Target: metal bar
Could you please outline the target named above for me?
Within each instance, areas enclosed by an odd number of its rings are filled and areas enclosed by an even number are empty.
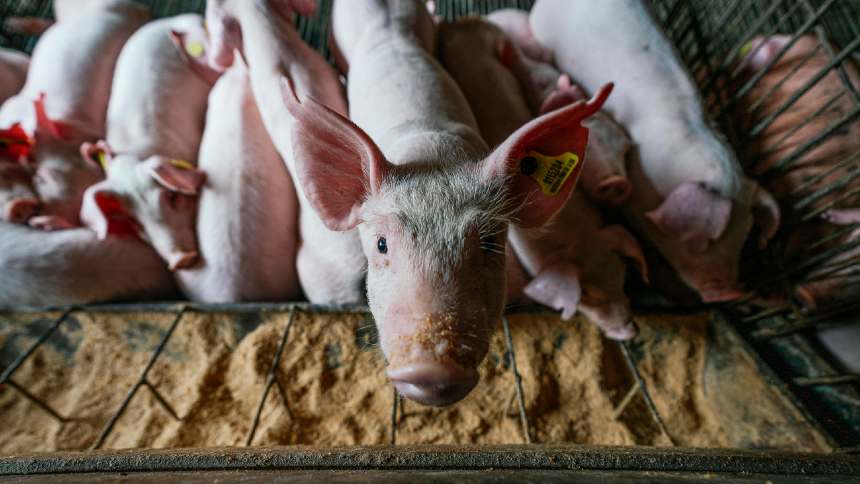
[[[183,307],[190,311],[206,313],[218,312],[227,313],[270,312],[287,312],[295,309],[300,311],[320,313],[337,313],[366,315],[370,313],[369,307],[361,304],[330,305],[305,302],[266,303],[201,303],[186,301],[163,301],[146,303],[109,303],[71,306],[72,309],[94,313],[160,312],[172,312]],[[8,312],[19,313],[40,313],[67,310],[70,306],[33,307],[29,306],[6,306],[0,308],[0,313]],[[556,314],[557,312],[540,305],[533,304],[513,306],[506,311],[507,314]]]
[[[823,130],[813,138],[807,141],[792,153],[779,160],[761,174],[764,177],[772,177],[773,173],[784,169],[812,149],[816,147],[828,139],[835,132],[841,129],[846,125],[854,120],[860,113],[860,106],[858,108],[847,114]]]
[[[787,73],[774,85],[748,106],[747,112],[752,116],[759,112],[764,102],[782,87],[810,61],[815,58],[818,52],[824,48],[820,45],[814,50],[806,54],[802,60],[794,65],[791,70]],[[761,131],[750,130],[749,137],[753,137]]]
[[[827,0],[827,2],[812,16],[795,32],[791,40],[767,63],[742,86],[735,94],[732,104],[737,100],[743,98],[760,80],[766,73],[770,72],[770,70],[796,42],[800,37],[810,30],[821,17],[835,2],[835,0]],[[738,74],[735,71],[734,75]]]
[[[23,353],[16,358],[0,375],[0,384],[6,383],[15,371],[34,353],[37,348],[47,340],[60,325],[64,322],[71,312],[75,310],[75,307],[69,307],[64,310],[61,315],[56,318],[46,331],[41,334],[33,344]]]
[[[638,392],[640,387],[637,382],[635,382],[628,391],[622,400],[613,412],[613,419],[617,420],[624,411],[635,396]]]
[[[528,444],[532,443],[529,424],[525,406],[521,377],[518,371],[517,366],[515,353],[508,321],[507,317],[503,317],[502,321],[507,347],[511,360],[511,368],[514,376],[515,384],[519,406],[520,418],[523,430],[525,442]]]
[[[397,415],[398,417],[398,405],[400,397],[396,389],[392,385],[393,393],[392,405],[391,416],[391,428],[390,445],[396,445]]]
[[[793,383],[798,386],[803,387],[826,385],[835,385],[860,382],[860,375],[856,374],[847,374],[845,375],[822,376],[818,377],[798,377],[794,378]]]
[[[245,445],[250,446],[252,442],[259,424],[264,406],[268,395],[272,387],[276,380],[277,371],[280,365],[281,356],[287,342],[290,330],[294,321],[296,311],[294,308],[290,310],[289,317],[268,373],[265,386],[260,399]],[[282,397],[289,416],[292,417],[286,397],[285,392],[282,392]]]
[[[792,189],[792,194],[798,195],[808,188],[812,187],[828,176],[834,173],[838,170],[846,167],[860,158],[860,150],[857,150],[836,163],[824,171],[811,177]],[[846,93],[843,91],[833,99],[834,101]],[[796,129],[803,127],[805,125],[799,125]],[[821,107],[824,108],[828,106],[826,105]]]
[[[158,357],[162,352],[186,311],[186,307],[182,307],[177,314],[167,332],[158,345],[153,353],[139,378],[129,391],[118,409],[109,420],[103,429],[95,443],[91,446],[91,450],[95,450],[100,448],[113,429],[117,421],[122,415],[141,386],[145,384],[148,373],[154,365]]]
[[[13,379],[8,379],[4,384],[15,390],[25,398],[46,412],[53,418],[61,423],[65,422],[67,420],[46,403],[32,394],[27,390],[19,385]]]
[[[661,431],[667,438],[672,446],[676,446],[677,444],[669,433],[665,425],[663,420],[658,412],[645,382],[638,370],[636,362],[629,347],[629,341],[619,341],[618,343],[624,356],[629,369],[637,384],[641,391],[647,406],[653,418]]]
[[[174,410],[155,387],[148,380],[144,380],[143,385],[148,388],[157,401],[174,419],[175,420],[180,421],[181,419]]]

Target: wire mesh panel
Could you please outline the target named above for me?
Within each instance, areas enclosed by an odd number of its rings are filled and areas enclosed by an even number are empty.
[[[836,440],[818,448],[833,446],[848,451],[860,445],[860,394],[857,375],[848,372],[823,349],[813,335],[821,328],[857,324],[860,307],[860,254],[860,223],[820,226],[832,209],[851,209],[860,201],[860,151],[858,129],[860,102],[854,59],[860,47],[860,2],[845,0],[652,0],[654,10],[700,85],[709,111],[731,140],[748,171],[770,189],[776,188],[786,217],[779,237],[764,257],[746,257],[744,265],[761,298],[724,308],[725,312]],[[129,388],[120,389],[124,396],[90,445],[98,449],[113,435],[116,422],[141,398],[151,398],[171,421],[178,422],[188,417],[152,378],[150,370],[160,362],[177,327],[181,326],[190,309],[178,305]],[[625,411],[637,405],[645,411],[644,433],[664,444],[675,444],[676,434],[666,414],[650,396],[648,378],[640,373],[641,363],[649,355],[635,344],[618,345],[614,356],[623,363],[628,379],[614,397],[612,417],[623,421]],[[278,368],[297,330],[292,323],[298,309],[284,306],[289,321],[278,331],[262,363],[265,377],[260,393],[253,395],[253,414],[247,423],[244,444],[254,444],[260,437],[261,418],[277,406],[287,420],[295,416],[288,382]],[[70,417],[16,378],[16,371],[38,354],[38,349],[67,323],[68,317],[85,309],[71,309],[56,314],[15,359],[5,361],[0,383],[63,426]],[[506,319],[499,363],[512,376],[505,413],[513,415],[523,442],[537,441],[535,429],[543,416],[529,411],[528,388],[523,388],[514,340]],[[437,0],[434,11],[445,19],[485,13],[502,7],[530,8],[531,0]],[[323,0],[315,17],[296,19],[302,37],[330,59],[327,43],[331,0]],[[403,440],[401,429],[409,424],[402,402],[389,392],[386,438],[391,444]],[[50,1],[0,0],[1,14],[51,17]],[[157,16],[204,10],[204,0],[139,0],[149,5]],[[36,39],[1,30],[0,43],[30,52]],[[838,296],[826,302],[815,296],[827,289]],[[757,69],[751,69],[751,60],[765,58]],[[335,348],[323,353],[335,360]],[[781,42],[765,43],[782,34]]]

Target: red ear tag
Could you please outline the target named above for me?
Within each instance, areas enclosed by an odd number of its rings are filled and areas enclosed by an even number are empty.
[[[33,145],[33,141],[27,134],[19,123],[15,123],[10,128],[0,130],[0,157],[9,158],[13,160],[18,161],[22,158],[28,157]]]

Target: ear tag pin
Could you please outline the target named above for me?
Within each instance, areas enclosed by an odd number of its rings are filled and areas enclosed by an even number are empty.
[[[537,181],[543,193],[548,196],[553,196],[557,195],[566,180],[575,170],[580,162],[579,156],[568,151],[557,156],[546,156],[538,152],[530,151],[520,161],[520,169],[522,174],[531,177]]]

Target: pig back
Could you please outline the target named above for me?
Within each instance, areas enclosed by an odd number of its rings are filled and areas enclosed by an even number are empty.
[[[181,288],[191,299],[212,302],[263,301],[295,300],[299,294],[296,263],[298,201],[289,173],[267,133],[253,97],[246,69],[238,60],[217,82],[211,93],[207,121],[199,156],[199,167],[207,172],[207,189],[201,192],[197,222],[198,241],[203,263],[200,267],[176,273]]]
[[[100,241],[95,233],[87,229],[80,228],[51,232],[46,232],[0,222],[0,306],[22,305],[37,306],[83,304],[119,299],[145,299],[164,298],[175,294],[175,284],[163,261],[149,246],[135,238],[108,238]]]
[[[46,111],[50,118],[72,123],[88,137],[102,137],[105,132],[105,116],[117,59],[124,44],[135,31],[149,19],[148,10],[131,0],[112,1],[103,8],[93,9],[85,16],[77,16],[63,22],[56,23],[42,35],[32,54],[29,73],[22,94],[28,102],[33,102],[43,91],[46,95]],[[35,115],[31,114],[25,127],[35,129]]]
[[[139,30],[128,42],[120,55],[113,83],[113,91],[108,109],[108,142],[112,149],[121,153],[134,153],[142,157],[157,154],[189,160],[196,160],[203,129],[207,100],[211,86],[193,71],[171,37],[171,32],[202,28],[202,17],[194,13],[150,22]]]

